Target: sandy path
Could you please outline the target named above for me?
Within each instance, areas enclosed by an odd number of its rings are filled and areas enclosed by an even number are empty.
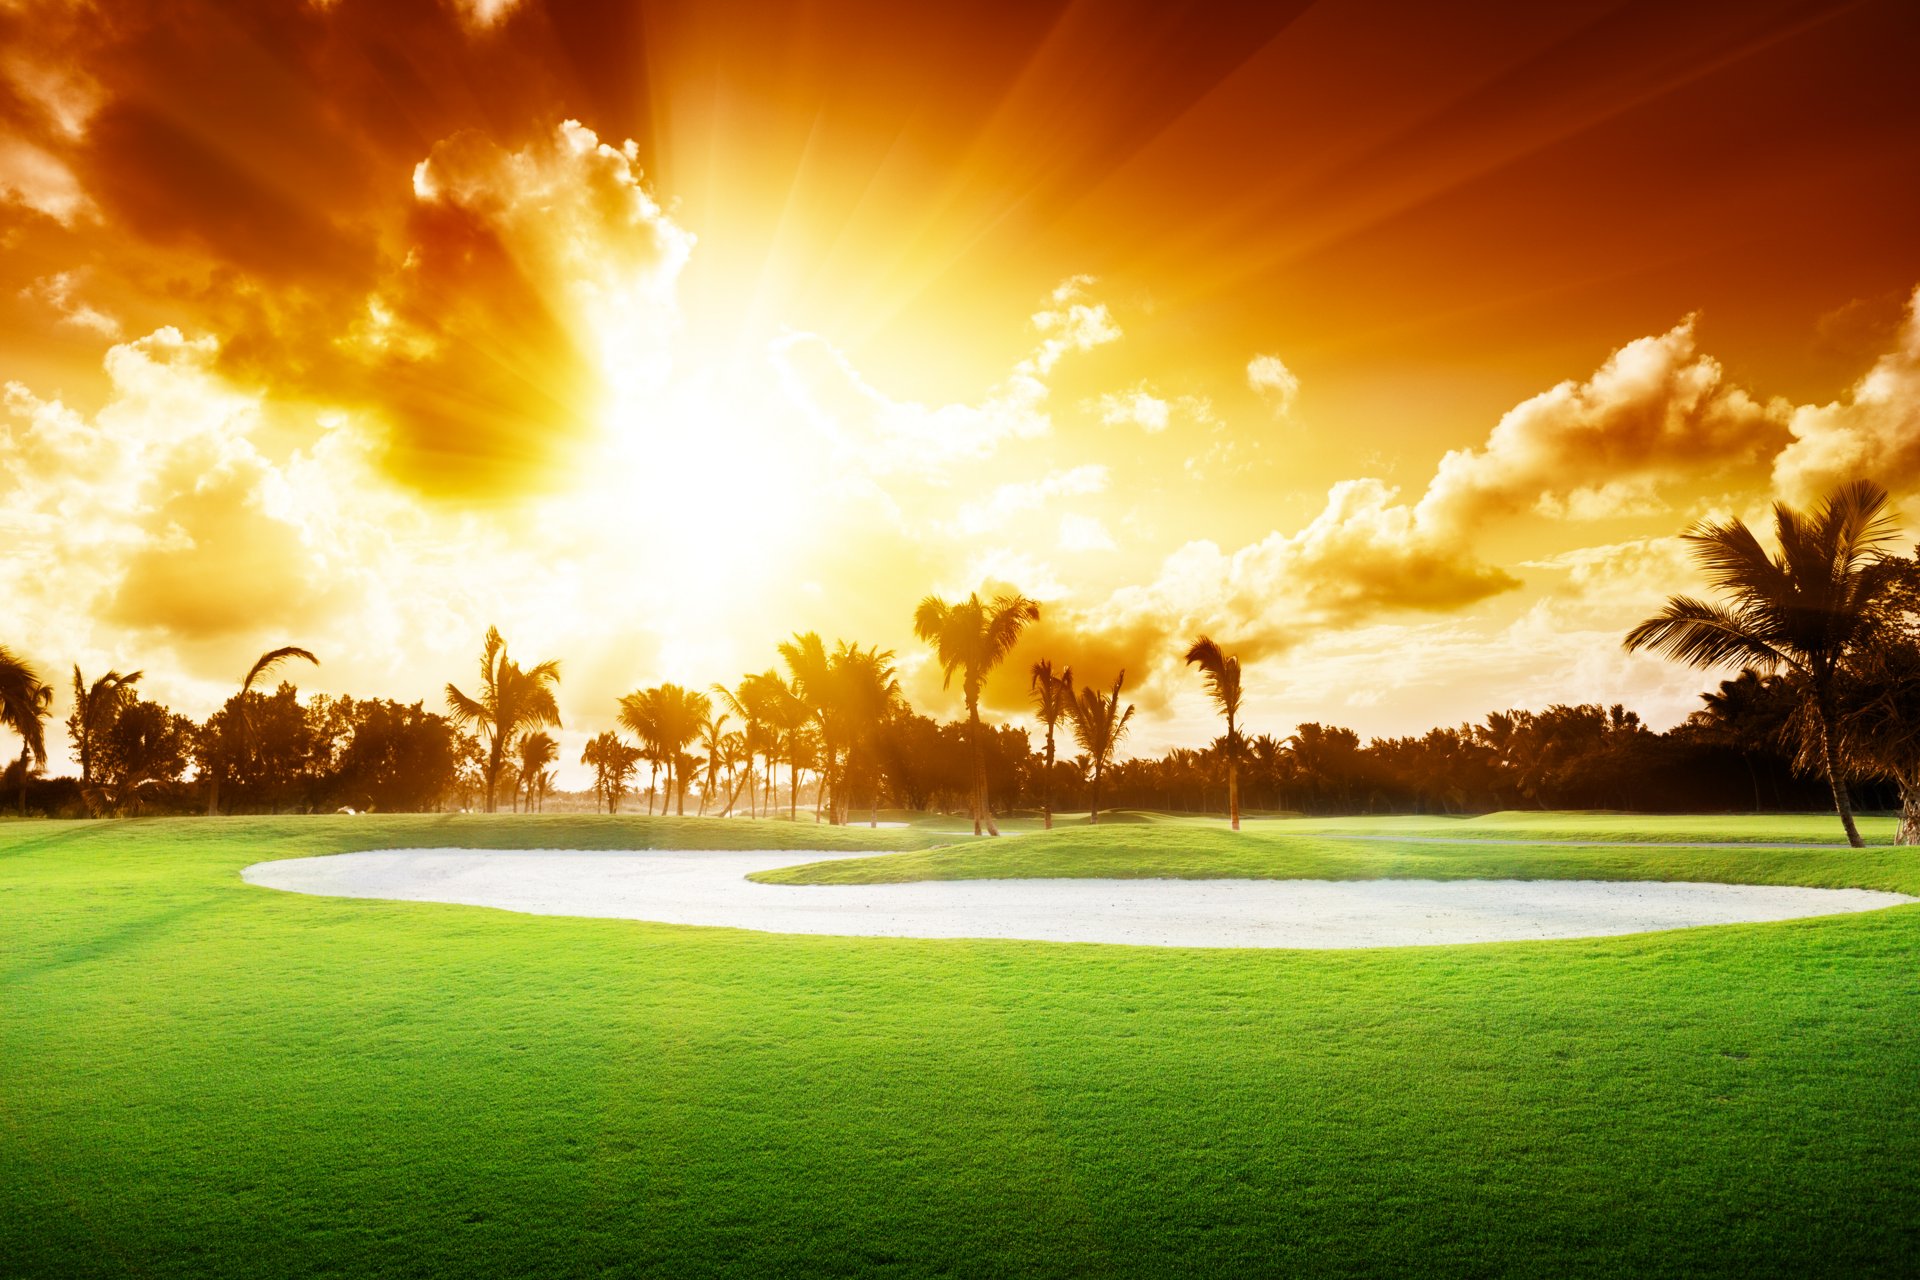
[[[849,886],[758,885],[743,878],[750,872],[839,856],[805,851],[715,852],[479,851],[442,849],[366,852],[259,863],[241,873],[251,884],[316,895],[458,903],[546,915],[618,918],[785,933],[926,938],[990,938],[1194,947],[1339,948],[1589,937],[1714,924],[1769,921],[1878,909],[1920,899],[1868,890],[1662,882],[1539,881],[1058,879],[961,881]]]

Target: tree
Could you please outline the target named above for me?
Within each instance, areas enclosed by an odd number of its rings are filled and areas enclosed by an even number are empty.
[[[712,700],[706,695],[669,683],[659,687],[659,744],[668,763],[668,787],[675,800],[676,816],[684,816],[684,797],[687,784],[685,748],[700,737],[702,727],[712,714]]]
[[[44,720],[50,709],[52,692],[33,667],[4,647],[0,647],[0,723],[21,736],[21,810],[24,814],[26,781],[29,760],[38,760],[43,766],[46,759]]]
[[[120,814],[135,814],[154,800],[164,802],[170,784],[176,783],[187,765],[193,733],[193,723],[160,705],[134,697],[125,702],[96,742],[94,795],[89,806]]]
[[[463,741],[447,718],[426,710],[421,703],[405,704],[383,699],[351,700],[314,698],[309,707],[310,716],[338,718],[345,740],[332,755],[332,762],[322,788],[328,808],[342,803],[361,811],[403,812],[438,808],[456,787]]]
[[[1089,686],[1082,689],[1078,696],[1070,701],[1068,711],[1074,737],[1088,757],[1092,777],[1090,823],[1097,824],[1103,772],[1111,765],[1116,748],[1124,736],[1135,710],[1131,703],[1121,710],[1120,696],[1125,674],[1123,669],[1116,677],[1110,693],[1103,694]]]
[[[73,669],[72,685],[74,708],[66,722],[69,738],[75,749],[83,789],[94,781],[93,768],[94,743],[133,692],[132,687],[142,678],[143,672],[137,671],[124,675],[116,671],[110,671],[89,684],[76,663]]]
[[[536,791],[545,775],[544,770],[558,758],[558,745],[551,735],[542,730],[523,734],[518,743],[516,752],[520,783],[525,792],[527,811],[532,813],[536,799]]]
[[[706,770],[699,812],[704,817],[709,804],[717,792],[719,773],[730,765],[729,736],[724,727],[729,717],[725,714],[713,715],[709,699],[709,711],[701,723],[699,737]]]
[[[813,716],[808,706],[777,673],[770,671],[759,677],[764,720],[775,731],[769,734],[769,743],[780,747],[790,766],[789,820],[797,819],[798,776],[805,732],[813,722]],[[768,778],[772,784],[774,756],[769,755]]]
[[[1071,667],[1064,668],[1056,676],[1051,660],[1042,659],[1031,667],[1030,689],[1037,714],[1046,729],[1044,770],[1042,774],[1042,804],[1044,829],[1051,830],[1053,824],[1052,783],[1056,752],[1056,725],[1067,713],[1074,694]]]
[[[653,779],[663,763],[667,770],[667,789],[662,798],[662,813],[666,811],[668,798],[674,798],[683,816],[685,779],[675,786],[685,748],[700,736],[702,726],[712,713],[712,701],[708,696],[670,683],[625,694],[619,701],[619,723],[640,738],[643,750],[652,767],[649,791],[649,814],[652,810]]]
[[[1236,722],[1241,700],[1241,666],[1238,656],[1227,656],[1215,641],[1202,634],[1185,653],[1185,663],[1199,667],[1206,682],[1208,694],[1222,713],[1226,722],[1225,750],[1228,770],[1228,799],[1231,830],[1240,831],[1240,814],[1238,784],[1238,765],[1240,742]]]
[[[606,802],[608,814],[617,814],[619,802],[642,757],[642,750],[625,742],[612,732],[604,731],[586,743],[581,760],[594,770],[596,794]]]
[[[1854,776],[1890,778],[1899,789],[1901,808],[1895,843],[1905,845],[1920,844],[1920,560],[1903,561],[1904,574],[1889,623],[1877,642],[1854,655],[1843,674],[1838,695],[1840,708],[1839,751],[1844,767]]]
[[[209,775],[207,813],[211,815],[219,813],[219,794],[224,771],[223,758],[230,755],[250,760],[254,746],[252,729],[247,710],[247,696],[258,679],[289,659],[298,658],[319,666],[319,660],[312,652],[297,646],[285,646],[262,653],[247,673],[240,688],[237,742],[228,750],[221,750],[219,745],[209,744],[210,748],[202,754]]]
[[[18,793],[18,811],[21,818],[26,816],[29,771],[36,765],[44,769],[46,761],[44,738],[44,722],[51,712],[54,688],[47,684],[38,684],[30,695],[34,732],[22,732],[23,743],[18,763],[19,782]]]
[[[761,749],[766,727],[761,718],[763,699],[760,690],[760,677],[749,676],[743,678],[735,690],[717,684],[712,687],[712,692],[729,714],[741,721],[737,757],[744,764],[746,789],[749,800],[749,817],[757,817],[757,804],[754,787],[754,754]],[[730,794],[728,810],[731,814],[733,800]]]
[[[485,808],[488,813],[496,812],[496,786],[509,744],[523,731],[561,725],[554,689],[560,678],[560,664],[554,659],[523,669],[507,657],[506,644],[496,626],[489,628],[484,642],[478,696],[468,696],[450,682],[446,687],[447,706],[456,725],[478,727],[486,738]]]
[[[664,754],[661,738],[661,723],[660,690],[656,687],[631,691],[618,700],[617,723],[638,737],[640,757],[649,764],[648,815],[652,815],[659,768]]]
[[[838,762],[842,693],[837,687],[835,663],[817,632],[795,633],[792,638],[778,646],[778,651],[788,670],[790,692],[813,718],[820,730],[819,772],[821,788],[826,791],[829,812],[838,812]]]
[[[875,740],[886,722],[905,706],[893,663],[894,652],[878,650],[877,644],[866,649],[841,643],[832,657],[836,700],[846,748],[846,775],[843,785],[836,789],[834,822],[845,825],[851,803],[851,782],[857,767],[863,767],[873,757]],[[877,812],[869,821],[877,826]],[[877,798],[871,808],[877,809]]]
[[[1754,533],[1740,520],[1701,523],[1685,535],[1711,584],[1726,604],[1675,595],[1660,613],[1633,628],[1623,642],[1629,651],[1646,649],[1696,668],[1743,667],[1786,674],[1793,680],[1802,705],[1797,730],[1806,757],[1819,762],[1850,845],[1863,846],[1852,810],[1840,742],[1838,679],[1843,666],[1873,641],[1900,570],[1884,549],[1896,534],[1885,490],[1871,481],[1856,481],[1840,487],[1809,514],[1776,503],[1774,517],[1778,556],[1769,555]]]
[[[1039,619],[1039,604],[1021,595],[1001,595],[984,604],[976,593],[960,604],[951,605],[935,595],[924,598],[915,611],[914,624],[915,637],[933,646],[943,671],[943,688],[950,687],[955,671],[962,673],[973,760],[972,814],[975,836],[981,835],[983,822],[996,837],[999,833],[989,811],[980,733],[979,698],[987,674],[1008,655],[1026,625]]]

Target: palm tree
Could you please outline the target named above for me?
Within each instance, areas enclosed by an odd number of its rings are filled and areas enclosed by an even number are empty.
[[[1771,556],[1741,520],[1702,523],[1684,535],[1712,586],[1728,600],[1723,605],[1683,596],[1671,597],[1662,612],[1633,628],[1623,642],[1629,651],[1648,649],[1696,668],[1745,667],[1784,674],[1792,680],[1801,703],[1800,732],[1806,754],[1820,762],[1850,845],[1863,846],[1847,791],[1838,724],[1837,683],[1845,662],[1871,644],[1881,624],[1880,615],[1899,579],[1899,564],[1884,551],[1896,534],[1885,489],[1870,481],[1854,481],[1839,488],[1809,514],[1776,503],[1773,514],[1779,555]]]
[[[792,692],[775,671],[769,671],[743,677],[736,691],[729,691],[720,686],[713,687],[723,706],[744,721],[748,758],[750,813],[758,813],[752,794],[752,755],[756,750],[765,762],[762,777],[764,806],[770,814],[773,807],[772,794],[776,786],[774,771],[783,743],[783,733],[793,724],[804,718],[804,710],[796,711]]]
[[[552,736],[542,730],[522,735],[518,743],[516,753],[521,785],[525,789],[528,813],[533,811],[536,788],[544,776],[543,771],[558,758],[558,744]]]
[[[53,691],[31,666],[0,646],[0,723],[21,735],[19,810],[24,817],[28,775],[32,761],[46,762],[44,721],[50,711]]]
[[[1127,729],[1135,710],[1131,703],[1121,710],[1119,699],[1124,680],[1124,670],[1117,675],[1110,694],[1103,694],[1089,686],[1069,702],[1068,712],[1074,737],[1085,753],[1092,772],[1090,823],[1097,824],[1102,777]]]
[[[770,671],[761,676],[766,719],[779,733],[769,736],[769,742],[781,745],[790,767],[789,820],[797,820],[798,779],[804,734],[815,719],[808,705],[775,673]],[[770,757],[768,775],[771,784],[772,778],[772,757]]]
[[[806,708],[819,727],[821,745],[819,767],[821,789],[828,793],[828,808],[832,809],[835,795],[839,742],[838,701],[833,663],[818,632],[798,633],[778,646],[778,652],[788,668],[790,691]]]
[[[88,685],[77,663],[73,669],[72,685],[74,708],[67,721],[69,736],[75,747],[84,789],[93,782],[93,760],[95,743],[99,734],[104,731],[143,675],[140,670],[125,675],[111,670]]]
[[[745,782],[750,805],[749,817],[757,817],[757,805],[755,797],[753,763],[765,730],[760,715],[761,699],[757,677],[749,676],[742,679],[735,691],[718,684],[712,686],[712,692],[727,712],[742,722],[742,729],[739,735],[738,757],[744,763],[746,774]],[[732,807],[731,795],[729,801],[729,815]]]
[[[297,646],[285,646],[264,652],[250,668],[242,682],[237,707],[241,741],[238,745],[241,752],[250,758],[253,750],[253,730],[248,698],[258,680],[289,659],[299,658],[318,666],[320,661],[312,652]],[[207,814],[218,814],[221,771],[217,762],[209,761],[210,776]]]
[[[661,735],[663,719],[660,687],[632,691],[618,699],[617,722],[639,738],[642,756],[649,764],[648,812],[652,816],[659,769],[664,755]]]
[[[1046,728],[1045,765],[1042,777],[1042,801],[1044,829],[1050,830],[1053,824],[1051,801],[1051,784],[1055,761],[1056,725],[1068,712],[1068,706],[1074,696],[1071,667],[1065,668],[1056,676],[1051,660],[1043,659],[1032,665],[1030,687],[1038,717]]]
[[[685,747],[700,737],[703,724],[712,716],[712,700],[706,695],[669,683],[659,687],[659,744],[668,764],[668,792],[675,798],[676,816],[684,816],[684,795],[688,780],[685,776]]]
[[[729,732],[721,738],[722,756],[727,776],[727,793],[725,809],[722,816],[731,817],[742,783],[740,776],[741,765],[745,763],[750,771],[751,759],[746,736],[743,732]],[[750,772],[746,781],[751,784]]]
[[[524,670],[507,657],[506,644],[496,627],[489,627],[484,643],[478,696],[468,696],[450,682],[445,689],[448,708],[457,726],[477,725],[486,736],[486,812],[496,812],[496,786],[508,746],[522,731],[561,725],[554,689],[560,678],[560,663],[551,659]]]
[[[999,834],[988,810],[983,749],[980,737],[979,698],[987,674],[1009,654],[1024,627],[1040,617],[1039,604],[1021,595],[1001,595],[984,604],[976,593],[954,606],[933,595],[921,600],[914,617],[915,637],[933,646],[943,671],[943,687],[949,687],[956,669],[962,673],[964,693],[969,719],[973,774],[972,812],[975,836],[981,835],[983,820],[994,836]]]
[[[1236,723],[1241,697],[1241,666],[1238,656],[1227,656],[1212,639],[1202,634],[1185,653],[1185,663],[1199,666],[1205,679],[1209,695],[1225,717],[1227,728],[1225,742],[1228,767],[1228,789],[1231,830],[1240,831],[1240,812],[1238,790],[1238,760],[1240,743]]]
[[[624,793],[627,779],[633,774],[642,755],[639,749],[621,740],[613,732],[603,731],[586,744],[581,760],[595,770],[596,788],[605,798],[609,814],[617,813],[619,800]]]
[[[724,728],[729,717],[725,714],[713,716],[709,700],[709,710],[701,725],[699,739],[706,766],[706,775],[703,785],[699,814],[704,817],[709,803],[716,793],[719,774],[728,763],[727,735]]]
[[[877,645],[865,649],[842,642],[836,649],[833,659],[836,699],[846,744],[845,779],[851,779],[857,752],[869,747],[884,725],[905,703],[893,664],[894,652],[879,650]],[[834,798],[839,806],[832,820],[844,826],[852,797],[844,779]],[[877,826],[877,812],[869,820]]]

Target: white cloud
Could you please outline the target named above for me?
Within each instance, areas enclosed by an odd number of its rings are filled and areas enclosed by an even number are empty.
[[[1062,551],[1075,552],[1107,551],[1116,549],[1116,543],[1104,523],[1095,516],[1069,513],[1062,515],[1059,522],[1058,545]]]
[[[1760,402],[1726,380],[1720,363],[1697,351],[1691,317],[1663,335],[1638,339],[1619,349],[1585,382],[1566,381],[1505,413],[1482,446],[1448,452],[1418,506],[1418,522],[1436,529],[1464,531],[1487,519],[1533,512],[1562,518],[1591,519],[1643,514],[1661,509],[1661,491],[1669,485],[1712,477],[1758,480],[1787,438],[1785,404]]]
[[[1099,397],[1097,405],[1102,422],[1108,425],[1136,424],[1151,434],[1165,431],[1169,424],[1172,405],[1168,401],[1153,395],[1143,388],[1129,392],[1104,394]]]
[[[1300,386],[1299,379],[1276,354],[1259,354],[1251,359],[1245,369],[1249,387],[1270,406],[1276,417],[1284,418],[1289,416]]]
[[[1043,335],[1040,345],[1016,364],[1009,377],[978,402],[934,405],[895,399],[870,383],[835,346],[818,335],[796,332],[775,340],[770,349],[775,371],[789,398],[816,428],[866,467],[878,473],[908,471],[937,476],[954,460],[987,458],[1008,440],[1046,435],[1051,429],[1048,376],[1067,352],[1088,350],[1121,337],[1103,305],[1086,301],[1087,277],[1072,277],[1053,292],[1048,308],[1034,315],[1033,322]]]
[[[1898,492],[1920,482],[1920,289],[1914,290],[1896,348],[1882,357],[1843,399],[1823,405],[1805,405],[1794,409],[1788,425],[1793,439],[1774,461],[1774,481],[1780,492],[1791,501],[1805,503],[1817,499],[1841,481],[1862,476],[1876,479]]]
[[[0,135],[0,194],[68,226],[95,213],[94,206],[75,175],[65,162],[46,149],[22,137]]]
[[[59,314],[57,323],[90,331],[106,337],[118,338],[122,327],[116,318],[94,307],[77,296],[77,290],[84,283],[85,269],[74,269],[42,277],[20,291],[20,297],[40,300]]]
[[[959,535],[975,535],[1002,528],[1015,514],[1041,509],[1054,497],[1081,496],[1103,492],[1108,486],[1108,471],[1104,465],[1086,464],[1066,470],[1052,472],[1036,481],[1014,482],[999,486],[983,501],[967,504],[961,508],[953,524]]]

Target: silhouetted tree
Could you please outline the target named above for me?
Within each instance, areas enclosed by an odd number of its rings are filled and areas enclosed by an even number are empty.
[[[1076,741],[1087,754],[1091,771],[1090,823],[1098,824],[1102,777],[1127,729],[1136,708],[1129,703],[1122,711],[1119,698],[1125,675],[1124,669],[1117,675],[1110,693],[1103,694],[1089,686],[1082,689],[1069,706],[1070,721]]]
[[[1212,639],[1202,634],[1185,653],[1184,662],[1198,666],[1205,679],[1209,696],[1221,711],[1226,721],[1224,748],[1227,761],[1228,787],[1228,803],[1231,830],[1240,830],[1238,778],[1239,739],[1236,722],[1241,700],[1241,666],[1238,657],[1226,655]]]
[[[484,642],[478,696],[468,696],[450,682],[446,687],[447,705],[457,726],[476,725],[486,737],[485,804],[487,813],[496,812],[496,786],[509,745],[523,731],[561,725],[554,689],[560,678],[560,664],[552,659],[524,670],[507,657],[506,644],[496,626],[489,628]]]
[[[1842,486],[1809,515],[1777,503],[1774,512],[1778,556],[1769,555],[1752,531],[1739,519],[1701,524],[1685,535],[1712,585],[1728,602],[1723,604],[1672,596],[1661,613],[1630,630],[1624,644],[1630,651],[1645,648],[1695,667],[1747,667],[1789,675],[1802,695],[1801,740],[1810,748],[1805,754],[1819,761],[1850,845],[1863,845],[1853,814],[1839,743],[1837,683],[1841,667],[1872,639],[1899,570],[1883,549],[1895,535],[1886,491],[1873,482],[1859,481]]]
[[[936,596],[925,597],[916,609],[914,623],[915,637],[933,646],[943,671],[943,687],[948,687],[956,670],[961,672],[973,746],[973,809],[974,835],[981,835],[983,822],[992,835],[1000,834],[987,805],[987,789],[980,733],[979,698],[986,676],[1012,649],[1024,627],[1040,617],[1039,604],[1021,595],[1000,595],[985,605],[976,594],[953,606]]]
[[[1044,764],[1041,779],[1043,829],[1051,830],[1053,824],[1052,783],[1056,754],[1056,726],[1067,713],[1074,695],[1072,671],[1068,666],[1056,674],[1050,660],[1043,659],[1033,664],[1030,674],[1030,691],[1037,716],[1045,728]]]

